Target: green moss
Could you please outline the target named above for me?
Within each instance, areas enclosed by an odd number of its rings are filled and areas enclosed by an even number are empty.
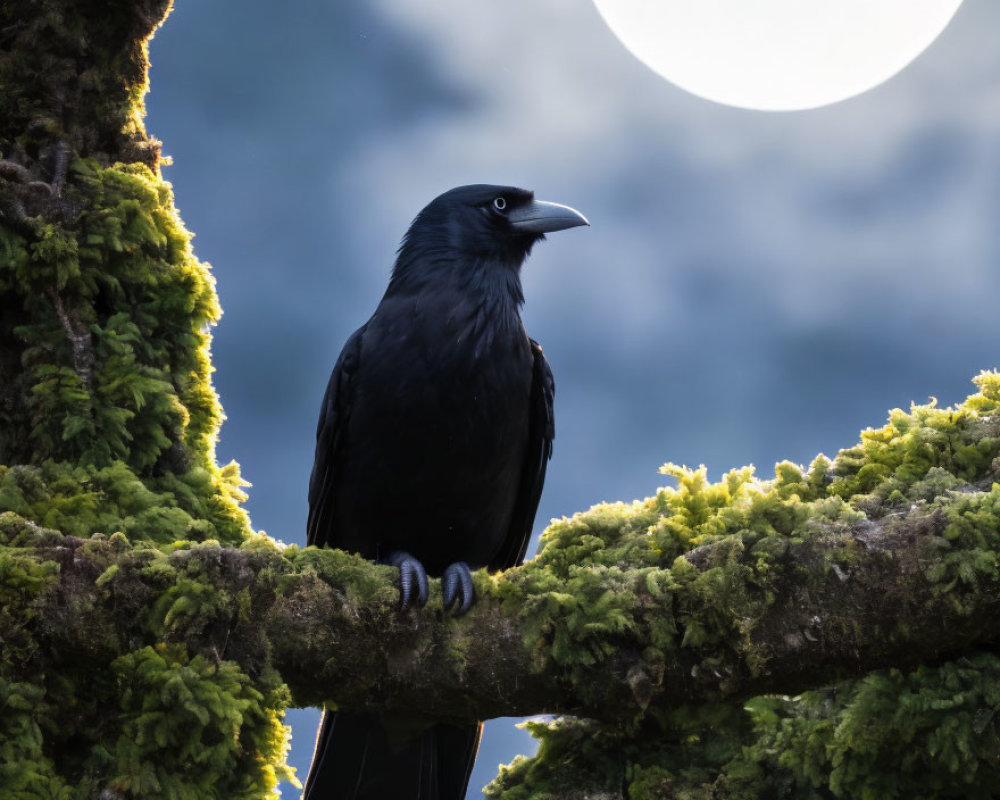
[[[189,235],[178,221],[169,185],[143,164],[101,166],[92,158],[76,158],[70,166],[65,200],[80,210],[67,227],[45,222],[34,237],[7,230],[4,245],[11,258],[0,262],[0,282],[11,305],[17,302],[31,320],[13,331],[22,344],[24,413],[34,451],[56,460],[102,466],[119,459],[140,475],[175,469],[181,462],[207,469],[214,467],[214,437],[222,414],[209,382],[208,327],[219,315],[213,279],[192,253]]]
[[[994,797],[1000,778],[1000,657],[981,653],[937,667],[921,667],[908,672],[892,670],[795,697],[761,697],[748,702],[746,711],[721,705],[679,710],[660,721],[660,727],[621,732],[589,721],[563,719],[526,725],[540,743],[538,754],[532,759],[522,758],[503,768],[485,793],[496,800],[550,800],[591,795],[622,796],[652,800],[725,800],[853,798],[876,800]]]
[[[0,537],[0,645],[0,676],[13,668],[29,662],[37,655],[38,648],[27,627],[38,614],[38,606],[47,591],[58,582],[58,566],[52,561],[39,561],[19,548],[4,546]],[[10,530],[15,521],[13,515],[3,514],[0,518],[0,530]]]
[[[518,605],[527,641],[545,647],[545,652],[572,673],[615,651],[622,634],[638,630],[657,645],[657,660],[677,658],[680,650],[697,648],[707,653],[703,668],[711,669],[725,651],[747,652],[747,665],[753,674],[765,667],[765,656],[750,654],[746,635],[771,604],[777,582],[786,578],[783,558],[789,542],[844,529],[865,518],[864,513],[828,490],[828,461],[820,456],[808,471],[786,462],[778,465],[774,481],[759,481],[750,467],[733,470],[716,483],[709,482],[705,467],[693,470],[669,464],[661,470],[677,480],[677,486],[661,488],[654,497],[628,504],[603,504],[555,523],[543,533],[540,555],[525,569],[509,576],[499,589],[501,596]],[[712,543],[711,562],[693,566],[691,550]]]
[[[113,768],[107,786],[128,796],[156,796],[197,799],[208,798],[256,798],[272,794],[278,780],[293,776],[283,765],[289,731],[281,722],[280,709],[290,701],[286,690],[271,675],[252,681],[231,662],[211,663],[201,656],[189,658],[182,647],[163,645],[155,648],[147,647],[119,658],[112,666],[119,685],[121,732],[113,753],[109,753]]]
[[[178,540],[216,539],[237,544],[248,531],[246,514],[239,504],[243,496],[238,470],[232,467],[215,471],[197,468],[180,475],[171,474],[141,478],[122,462],[115,462],[105,467],[79,466],[48,460],[38,466],[0,466],[0,509],[9,510],[41,526],[58,530],[68,535],[85,537],[97,532],[109,534],[120,532],[130,539],[143,539],[165,544]]]
[[[760,698],[748,705],[757,738],[728,769],[747,771],[748,762],[757,762],[763,769],[781,772],[793,790],[783,796],[804,797],[816,792],[839,798],[993,798],[1000,776],[1000,717],[1000,660],[994,654],[980,654],[936,667],[920,667],[907,673],[896,670],[875,673],[860,680],[793,698]]]
[[[210,382],[209,327],[220,314],[210,272],[192,253],[189,234],[179,223],[169,185],[144,164],[101,166],[91,157],[72,160],[63,197],[76,212],[68,224],[42,223],[33,233],[0,227],[0,288],[7,314],[24,322],[13,328],[10,346],[18,349],[20,369],[9,385],[12,390],[0,407],[0,462],[37,465],[0,469],[0,506],[73,535],[115,530],[160,541],[215,538],[235,544],[249,529],[238,466],[217,467],[213,448],[222,413]]]
[[[635,730],[614,729],[591,721],[568,718],[529,722],[524,725],[539,741],[539,750],[535,758],[520,757],[509,766],[501,767],[498,776],[484,791],[485,796],[494,800],[557,800],[582,797],[623,797],[656,800],[667,797],[682,800],[709,800],[716,797],[712,785],[722,767],[740,753],[742,737],[750,730],[749,722],[738,710],[721,705],[710,704],[702,707],[681,707],[654,725],[648,722]]]
[[[891,412],[888,424],[882,428],[863,431],[859,444],[838,454],[830,470],[834,478],[830,491],[853,502],[875,517],[912,500],[928,498],[945,481],[950,489],[962,484],[973,484],[994,478],[993,462],[1000,453],[1000,425],[995,418],[1000,403],[997,399],[998,372],[983,372],[975,380],[981,391],[954,408],[938,408],[936,402],[912,406],[909,412],[896,409]]]
[[[703,467],[693,470],[669,464],[661,470],[677,482],[643,501],[602,505],[554,523],[543,535],[540,556],[499,587],[500,595],[520,607],[528,641],[540,636],[571,678],[589,663],[614,651],[619,633],[639,629],[655,644],[644,657],[651,666],[699,650],[691,675],[709,674],[725,688],[724,653],[737,652],[751,674],[767,669],[767,653],[753,650],[746,636],[767,612],[779,579],[786,590],[804,577],[788,572],[784,557],[791,543],[834,532],[905,509],[945,521],[941,556],[925,568],[934,589],[927,603],[950,602],[995,590],[1000,534],[1000,373],[984,372],[975,380],[980,391],[954,408],[938,408],[935,402],[891,412],[887,426],[863,432],[858,445],[840,452],[832,462],[821,455],[806,469],[788,462],[777,464],[773,480],[759,480],[751,467],[732,470],[714,484]],[[635,730],[622,731],[595,723],[562,721],[528,726],[542,742],[537,756],[505,767],[487,794],[497,798],[562,798],[584,791],[618,791],[627,784],[630,798],[802,798],[989,797],[996,782],[1000,701],[994,656],[986,655],[908,673],[884,672],[795,698],[759,697],[742,709],[726,707],[725,724],[677,716],[635,720],[649,747],[638,746]],[[848,546],[821,553],[830,570],[848,570],[857,554]]]
[[[73,149],[87,149],[102,153],[127,153],[130,159],[154,163],[159,153],[158,142],[146,138],[142,123],[143,97],[147,89],[147,40],[169,11],[170,0],[140,0],[110,4],[101,0],[75,0],[71,4],[54,0],[6,0],[0,7],[0,29],[5,31],[5,50],[9,57],[0,58],[0,136],[0,152],[6,155],[18,150],[36,154],[57,137],[67,140]]]
[[[398,573],[394,568],[386,566],[377,568],[376,574],[381,580],[373,576],[370,562],[355,554],[337,550],[332,551],[313,548],[301,549],[293,545],[282,551],[283,557],[297,570],[306,575],[315,574],[330,586],[342,588],[343,594],[342,599],[356,609],[378,605],[395,605],[398,601],[397,589],[392,588]]]
[[[52,709],[46,707],[44,689],[34,684],[9,682],[0,677],[0,739],[0,800],[22,800],[26,798],[52,800],[71,800],[73,796],[72,788],[58,775],[52,760],[45,753],[42,723],[51,718]]]
[[[0,754],[4,759],[0,774],[0,799],[7,788],[40,787],[38,797],[89,798],[109,789],[126,796],[258,798],[273,796],[278,780],[295,778],[285,763],[288,732],[281,719],[291,696],[269,664],[265,645],[238,631],[228,649],[229,631],[248,622],[259,585],[234,578],[241,565],[216,542],[175,544],[172,554],[143,542],[133,545],[121,534],[95,534],[82,542],[36,526],[10,512],[0,515],[0,665]],[[73,656],[41,652],[32,637],[51,619],[35,613],[58,597],[70,616],[108,622],[106,630],[87,622],[85,648],[108,654],[108,669],[77,674]],[[50,547],[66,553],[75,548],[73,559],[97,570],[97,596],[62,594],[57,563],[39,559]],[[256,536],[247,549],[278,557],[279,550]],[[130,620],[127,639],[110,619],[112,610]],[[155,643],[128,651],[142,641]],[[278,561],[285,572],[292,566]]]
[[[146,137],[141,121],[146,79],[146,40],[168,11],[168,0],[115,3],[12,0],[0,5],[6,52],[0,58],[0,305],[0,695],[1,796],[90,798],[110,787],[128,796],[201,797],[265,797],[283,774],[285,732],[279,719],[289,697],[279,681],[248,653],[236,654],[257,668],[252,682],[234,663],[184,655],[175,641],[202,636],[208,649],[227,628],[246,619],[253,601],[247,588],[230,596],[215,587],[212,560],[222,543],[235,545],[252,538],[238,465],[217,465],[214,445],[222,413],[210,379],[210,330],[220,313],[210,268],[196,258],[174,205],[172,190],[158,172],[158,143]],[[59,579],[57,563],[37,560],[29,548],[51,548],[64,556],[74,548],[104,573],[96,577],[102,601],[133,604],[141,641],[169,648],[128,651],[137,643],[121,641],[111,626],[91,630],[91,646],[120,658],[99,674],[80,674],[56,655],[42,656],[31,632],[36,613]],[[156,578],[157,596],[132,598],[125,589],[132,564]],[[157,693],[158,711],[135,706],[143,690]],[[170,705],[185,686],[203,706]],[[165,556],[178,548],[192,550],[180,567]],[[163,742],[154,736],[168,737],[175,760],[164,758]],[[93,614],[93,607],[69,607],[66,613]],[[16,795],[25,786],[37,793]]]

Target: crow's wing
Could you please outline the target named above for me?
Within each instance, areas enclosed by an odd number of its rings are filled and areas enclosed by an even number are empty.
[[[317,429],[315,458],[309,485],[308,501],[309,507],[307,526],[307,545],[325,545],[336,546],[334,526],[335,520],[335,492],[339,470],[343,468],[344,456],[341,440],[346,427],[351,405],[351,380],[359,365],[362,336],[365,329],[364,325],[350,337],[341,352],[330,377],[321,408]]]
[[[533,376],[530,402],[529,435],[525,458],[508,534],[501,550],[489,565],[492,570],[507,569],[522,562],[531,536],[533,524],[545,477],[547,464],[551,456],[554,437],[554,379],[541,347],[536,341],[530,340],[533,359]]]

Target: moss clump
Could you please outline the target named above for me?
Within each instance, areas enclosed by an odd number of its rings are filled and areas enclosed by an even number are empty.
[[[280,779],[293,777],[291,771],[283,766],[289,732],[281,722],[281,711],[291,700],[277,675],[259,676],[253,681],[232,662],[212,663],[200,655],[190,658],[182,646],[159,645],[129,653],[111,664],[118,684],[121,728],[114,751],[100,754],[108,763],[110,776],[104,785],[129,797],[160,796],[194,800],[209,798],[248,800],[268,795]]]
[[[751,730],[750,721],[739,709],[720,704],[707,704],[699,707],[683,707],[655,722],[649,721],[638,726],[615,730],[591,721],[568,718],[524,723],[526,728],[540,741],[538,754],[530,759],[521,757],[507,767],[501,767],[498,778],[483,791],[492,800],[561,800],[579,797],[616,798],[627,797],[633,800],[659,800],[664,797],[685,800],[707,800],[711,797],[710,788],[721,768],[741,753],[742,741]]]
[[[11,511],[42,526],[75,536],[88,536],[94,533],[122,532],[130,539],[143,539],[165,544],[180,540],[201,541],[211,539],[237,544],[247,532],[246,514],[239,504],[244,496],[238,470],[235,465],[219,470],[193,469],[179,475],[170,473],[142,479],[121,461],[102,468],[91,465],[79,466],[48,460],[37,466],[0,466],[0,509]]]
[[[719,705],[679,711],[662,720],[659,728],[615,731],[594,722],[568,719],[526,724],[540,742],[539,753],[532,759],[521,758],[504,768],[485,793],[495,800],[557,800],[583,796],[653,800],[725,800],[862,798],[866,800],[965,798],[984,800],[995,797],[1000,775],[1000,658],[993,654],[978,654],[937,667],[920,667],[911,671],[890,670],[794,697],[771,696],[752,699],[744,709]]]
[[[121,797],[259,798],[272,796],[279,780],[295,778],[285,762],[289,734],[281,719],[291,696],[269,662],[263,635],[248,635],[255,603],[268,594],[272,574],[247,572],[238,550],[225,550],[217,543],[131,544],[122,533],[77,540],[8,512],[0,515],[0,703],[5,709],[0,725],[0,798],[30,796],[87,799],[111,790]],[[40,647],[54,625],[80,628],[79,634],[63,635],[60,651]],[[251,539],[247,546],[257,560],[280,557],[275,546]],[[76,651],[86,652],[90,669],[82,668]]]
[[[972,487],[985,481],[989,483],[997,477],[995,460],[1000,449],[1000,421],[996,418],[1000,405],[1000,372],[982,372],[975,380],[980,391],[955,408],[938,408],[935,401],[925,405],[913,405],[908,413],[897,408],[890,413],[889,422],[884,427],[863,432],[858,446],[840,451],[832,467],[833,481],[830,492],[851,501],[871,515],[876,517],[911,501],[928,499],[940,488],[952,489],[962,484]]]
[[[222,413],[211,385],[208,327],[219,315],[212,277],[191,251],[190,236],[178,222],[169,185],[141,164],[101,167],[92,159],[73,160],[63,195],[66,207],[80,209],[67,226],[41,222],[34,234],[0,227],[0,287],[6,316],[23,323],[11,326],[12,346],[19,350],[19,366],[2,407],[5,433],[0,441],[0,462],[28,464],[46,459],[101,468],[120,461],[142,479],[205,470],[227,491],[214,459],[214,441]]]
[[[171,0],[6,0],[0,7],[0,126],[0,151],[4,156],[19,155],[45,161],[54,139],[62,139],[72,151],[96,153],[105,159],[112,155],[123,161],[139,161],[154,165],[159,155],[159,143],[148,138],[143,127],[143,98],[147,90],[148,40],[169,11]]]
[[[843,531],[866,516],[840,497],[827,493],[829,462],[820,455],[808,471],[787,463],[779,464],[774,481],[759,481],[750,467],[729,471],[719,483],[709,483],[705,467],[693,470],[669,464],[661,471],[677,479],[677,487],[664,487],[655,496],[629,504],[603,504],[569,518],[554,522],[543,534],[541,551],[529,568],[511,576],[499,591],[512,602],[520,604],[527,635],[572,673],[616,651],[622,633],[637,631],[656,646],[650,664],[675,657],[684,648],[738,650],[745,647],[747,633],[767,611],[778,582],[788,580],[782,558],[790,543],[833,531]],[[713,543],[711,564],[695,566],[690,560],[692,548]],[[713,659],[709,654],[704,666],[711,667]]]
[[[993,798],[1000,780],[1000,657],[985,652],[936,667],[921,667],[908,672],[891,670],[801,696],[757,698],[748,705],[756,739],[727,770],[735,776],[727,778],[725,797],[753,796],[749,792],[770,771],[781,773],[790,790],[786,797],[831,796],[839,798]]]
[[[21,682],[9,682],[0,677],[0,708],[4,709],[0,717],[0,800],[12,800],[24,798],[43,798],[55,800],[72,800],[72,789],[57,772],[52,760],[45,752],[43,724],[50,722],[52,711],[45,702],[45,690],[36,684]]]
[[[11,322],[4,342],[18,357],[6,377],[0,409],[0,463],[24,465],[0,471],[0,506],[73,535],[120,530],[163,542],[184,538],[237,542],[249,529],[238,466],[217,467],[214,448],[222,411],[210,382],[209,327],[220,314],[210,272],[192,253],[189,235],[179,223],[169,185],[144,164],[100,166],[94,158],[72,159],[59,208],[74,211],[70,219],[48,222],[41,216],[29,230],[0,226],[0,313]]]
[[[55,459],[102,466],[120,459],[141,475],[174,470],[185,464],[207,468],[212,460],[215,434],[221,412],[207,379],[209,372],[207,327],[220,315],[211,276],[192,254],[189,235],[178,222],[169,186],[142,164],[101,167],[92,159],[77,159],[71,164],[65,202],[81,207],[70,228],[45,223],[33,241],[21,236],[6,237],[6,269],[0,291],[18,293],[34,324],[18,326],[13,333],[22,340],[26,409],[34,448]]]
[[[882,519],[890,536],[892,512],[913,509],[936,521],[941,557],[925,568],[932,591],[927,603],[946,602],[960,610],[962,599],[995,586],[1000,536],[1000,373],[984,372],[975,379],[979,391],[954,408],[938,408],[935,402],[891,412],[887,426],[863,432],[858,445],[840,452],[832,462],[820,455],[807,470],[783,461],[770,481],[757,480],[751,467],[734,470],[712,484],[703,468],[663,467],[677,483],[642,501],[601,505],[552,525],[543,535],[541,554],[524,574],[510,577],[509,599],[515,602],[519,582],[531,583],[520,610],[531,634],[552,645],[552,655],[571,676],[615,650],[618,634],[641,626],[655,645],[643,658],[654,678],[656,664],[699,648],[691,674],[712,673],[724,690],[726,675],[718,673],[724,652],[740,652],[750,673],[767,669],[767,652],[754,652],[746,636],[765,618],[778,586],[808,588],[783,559],[790,544]],[[571,719],[528,725],[541,742],[538,756],[505,767],[486,795],[497,798],[596,796],[659,798],[993,797],[1000,767],[1000,661],[989,653],[931,668],[881,672],[794,698],[760,697],[741,707],[642,715],[626,730]],[[823,552],[829,571],[850,570],[851,551]]]
[[[258,798],[272,796],[278,780],[294,779],[293,772],[284,765],[289,731],[282,723],[283,711],[290,701],[285,687],[273,672],[251,678],[230,661],[213,662],[200,655],[189,657],[183,645],[160,645],[131,652],[114,661],[108,674],[95,675],[86,686],[73,687],[71,675],[45,675],[32,683],[0,681],[0,795],[3,800],[30,797],[85,800],[110,791],[121,797],[222,798]]]

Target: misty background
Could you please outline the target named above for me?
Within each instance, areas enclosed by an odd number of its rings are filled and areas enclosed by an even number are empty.
[[[482,182],[520,185],[587,214],[593,227],[553,235],[537,247],[524,268],[525,327],[542,344],[555,375],[557,439],[535,528],[598,502],[649,496],[666,480],[655,471],[665,461],[707,466],[714,480],[731,467],[753,462],[765,478],[781,458],[803,463],[853,444],[860,429],[883,424],[888,409],[935,396],[948,405],[973,392],[970,377],[998,364],[996,303],[1000,275],[1000,3],[967,0],[941,38],[902,74],[867,94],[824,109],[777,114],[726,108],[683,93],[628,54],[590,4],[576,0],[511,0],[500,5],[451,0],[177,0],[177,7],[152,42],[147,127],[175,160],[165,171],[200,258],[212,264],[225,314],[213,339],[215,381],[227,415],[219,446],[219,461],[238,460],[252,486],[248,506],[255,526],[288,543],[303,543],[315,421],[326,380],[345,338],[369,317],[385,287],[396,247],[411,218],[434,196],[458,184]],[[469,797],[496,774],[497,764],[534,749],[531,738],[504,719],[488,724]],[[306,778],[319,711],[294,709],[292,762]]]

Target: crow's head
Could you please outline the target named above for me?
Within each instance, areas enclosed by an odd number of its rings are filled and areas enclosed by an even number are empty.
[[[533,192],[514,187],[479,184],[455,188],[437,197],[418,214],[404,238],[397,262],[397,270],[430,268],[430,264],[450,261],[485,262],[519,268],[535,243],[544,238],[545,233],[589,224],[584,216],[570,207],[534,199]]]

